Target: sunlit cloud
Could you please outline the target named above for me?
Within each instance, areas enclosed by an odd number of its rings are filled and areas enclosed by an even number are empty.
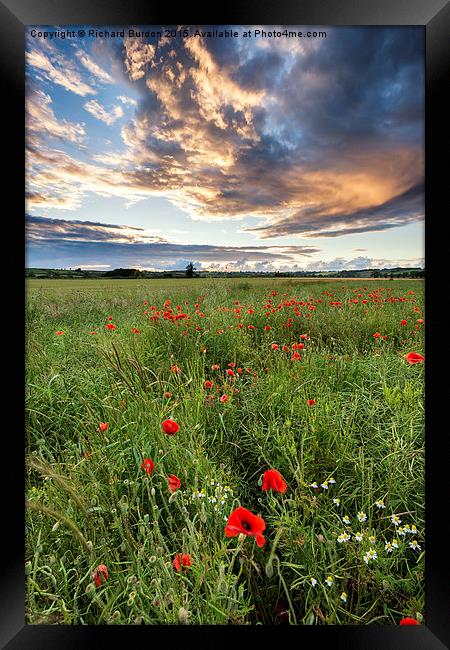
[[[137,100],[126,96],[120,95],[116,97],[118,98],[117,99],[123,104],[134,106],[137,106],[138,103]]]
[[[124,42],[125,54],[125,66],[131,80],[135,81],[144,77],[147,66],[152,62],[155,52],[155,46],[145,42],[143,39],[133,38],[129,38],[127,37]]]
[[[44,134],[57,139],[74,143],[80,143],[85,139],[86,131],[83,124],[71,122],[63,118],[60,120],[57,119],[51,106],[52,100],[50,96],[41,90],[34,89],[29,91],[27,95],[26,102],[27,119],[26,124],[28,133]]]
[[[112,107],[109,111],[102,106],[98,101],[94,100],[90,100],[84,104],[85,110],[89,112],[95,118],[104,122],[110,126],[118,119],[123,116],[123,110],[121,106],[116,106]]]
[[[81,64],[101,82],[109,84],[114,84],[115,82],[112,76],[109,74],[102,68],[85,52],[81,50],[77,50],[75,54],[78,58]]]
[[[84,208],[88,199],[120,198],[125,208],[145,199],[165,198],[189,218],[206,222],[229,220],[248,241],[323,239],[386,233],[424,219],[423,84],[425,63],[421,28],[335,28],[327,28],[327,39],[236,39],[228,41],[211,38],[125,38],[123,42],[73,46],[71,54],[63,45],[30,43],[26,67],[38,89],[29,90],[27,133],[27,210],[59,209],[62,215]],[[259,246],[253,250],[233,250],[231,258],[222,246],[223,259],[205,249],[196,258],[203,264],[274,264],[299,265],[312,247],[299,247],[294,251]],[[345,265],[375,259],[364,245],[341,257]],[[143,242],[136,233],[133,247],[150,246],[153,255],[168,254],[173,242]],[[71,109],[56,100],[57,85],[88,100],[72,97]],[[85,112],[111,127],[109,140],[96,138],[95,125]],[[132,245],[123,230],[124,241],[117,241],[110,228],[107,241],[102,237],[96,242],[113,247]],[[177,259],[187,259],[196,252],[191,248],[177,251]],[[100,231],[87,225],[85,244]],[[352,258],[353,253],[367,253],[367,257]],[[69,245],[58,236],[58,246]],[[150,263],[148,256],[135,262]],[[183,222],[179,235],[187,231]],[[108,217],[98,214],[98,222]]]
[[[26,55],[27,64],[33,68],[40,70],[41,74],[48,80],[63,87],[67,90],[81,96],[85,96],[91,94],[96,94],[96,91],[84,81],[72,62],[72,61],[60,54],[52,51],[51,60],[49,54],[37,49],[31,49]]]

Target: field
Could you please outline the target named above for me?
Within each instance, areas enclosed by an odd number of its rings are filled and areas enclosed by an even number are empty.
[[[27,452],[26,580],[28,624],[294,624],[397,625],[404,616],[424,620],[424,357],[406,355],[424,352],[424,301],[422,280],[297,281],[258,278],[253,280],[28,280],[26,308]]]

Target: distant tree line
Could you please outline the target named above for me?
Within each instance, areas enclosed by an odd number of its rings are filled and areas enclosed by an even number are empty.
[[[215,277],[232,278],[240,277],[309,278],[377,278],[383,279],[408,278],[425,278],[425,269],[418,268],[408,269],[399,267],[394,269],[373,269],[326,271],[278,271],[269,273],[265,272],[244,271],[234,272],[230,271],[226,272],[217,271],[209,272],[204,270],[197,272],[194,265],[191,261],[184,270],[158,271],[148,271],[136,269],[120,268],[108,271],[100,271],[76,269],[51,269],[29,268],[24,270],[27,278],[74,279],[91,279],[100,278],[123,279],[147,279]]]

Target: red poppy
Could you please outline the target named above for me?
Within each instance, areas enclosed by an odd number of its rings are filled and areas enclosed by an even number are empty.
[[[106,422],[100,422],[99,426],[97,429],[97,431],[102,432],[108,430],[109,424]]]
[[[170,419],[167,419],[162,422],[162,428],[165,433],[169,435],[173,435],[177,433],[178,432],[180,427],[179,426],[176,422]]]
[[[228,396],[225,394],[220,397],[220,402],[225,403],[227,400],[228,402]]]
[[[239,505],[230,515],[225,528],[225,537],[234,537],[242,533],[243,534],[249,536],[254,536],[257,544],[260,548],[264,545],[266,540],[262,534],[266,527],[265,521],[261,516],[255,515],[245,508]]]
[[[94,581],[97,587],[101,587],[102,585],[102,575],[105,581],[109,578],[108,573],[107,567],[103,564],[101,564],[94,570],[92,574],[92,578]]]
[[[415,619],[410,617],[406,617],[402,619],[399,624],[402,625],[419,625],[419,622]]]
[[[407,324],[407,320],[405,319],[404,319],[399,323],[403,326],[405,326]]]
[[[235,372],[230,368],[228,369],[227,370],[227,375],[231,377],[234,377],[235,376]]]
[[[277,491],[275,492],[286,493],[287,485],[282,476],[278,471],[274,469],[270,469],[265,472],[263,477],[262,488],[263,491],[272,490]]]
[[[277,350],[279,346],[277,345],[279,344],[273,343],[272,342],[271,347],[273,350]]]
[[[170,492],[174,492],[180,488],[181,486],[181,482],[179,478],[177,476],[173,475],[169,475],[168,479],[169,487]]]
[[[153,461],[149,458],[145,458],[141,464],[141,468],[145,470],[148,475],[150,476],[154,469],[155,465]]]
[[[112,316],[108,316],[107,320],[110,321],[114,320],[113,319],[113,317]]]
[[[140,330],[136,328],[132,328],[132,333],[139,334],[140,332]]]
[[[209,380],[206,380],[204,383],[204,388],[207,389],[211,389],[213,386],[213,382]]]
[[[419,353],[413,352],[411,352],[406,355],[404,355],[404,358],[411,364],[419,363],[424,361],[425,357]]]
[[[373,337],[373,338],[377,339],[381,337],[381,333],[377,332],[376,332],[372,335]]]
[[[221,367],[217,364],[213,364],[211,367],[212,370],[219,370],[220,368]]]
[[[309,399],[306,401],[307,405],[312,406],[316,404],[316,400],[312,399]]]
[[[175,364],[171,366],[171,371],[178,374],[181,373],[181,368]]]
[[[117,326],[111,323],[109,323],[106,325],[106,329],[109,330],[116,330],[117,328]]]
[[[168,399],[171,398],[172,394],[171,392],[167,391],[165,391],[164,394],[164,398]]]
[[[172,563],[173,567],[173,568],[179,572],[181,572],[182,566],[187,567],[192,566],[190,554],[186,554],[178,553],[175,557]]]
[[[65,331],[57,331],[56,330],[55,335],[59,336],[65,333],[63,332]]]

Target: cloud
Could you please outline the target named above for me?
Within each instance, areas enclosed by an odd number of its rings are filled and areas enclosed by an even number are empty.
[[[147,232],[143,228],[121,225],[87,221],[54,219],[45,217],[27,215],[26,219],[27,239],[33,243],[46,243],[50,241],[67,242],[87,242],[91,243],[110,242],[122,244],[147,243],[167,243],[165,239]]]
[[[425,263],[423,258],[407,259],[381,259],[360,256],[349,260],[342,257],[339,257],[332,260],[317,260],[307,264],[304,268],[305,271],[327,271],[356,270],[390,268],[404,267],[405,268],[424,268]]]
[[[247,229],[258,232],[263,237],[286,236],[290,234],[300,234],[304,237],[331,237],[375,231],[382,231],[416,221],[424,217],[424,188],[422,184],[418,184],[378,205],[349,212],[340,211],[330,215],[321,206],[304,209],[300,214],[296,213],[288,219],[266,226]]]
[[[130,105],[134,106],[137,106],[138,103],[137,100],[126,96],[119,95],[117,98],[121,103]]]
[[[96,94],[95,90],[84,82],[71,60],[65,57],[51,48],[49,51],[49,56],[44,52],[37,49],[32,49],[26,53],[27,66],[40,70],[41,74],[48,80],[63,87],[67,90],[81,96],[85,96],[91,94]]]
[[[51,106],[52,100],[50,96],[43,91],[35,89],[29,90],[26,99],[26,105],[27,117],[26,124],[28,133],[45,134],[53,138],[74,143],[81,143],[85,138],[86,132],[83,124],[71,122],[65,119],[59,120],[56,117]]]
[[[223,42],[218,39],[125,39],[122,48],[113,49],[112,71],[121,67],[139,100],[132,118],[120,126],[123,147],[104,153],[96,151],[90,163],[73,157],[62,160],[61,152],[34,152],[30,157],[34,186],[30,189],[54,202],[70,191],[72,207],[81,203],[87,191],[122,197],[128,202],[155,195],[166,197],[193,218],[206,220],[257,217],[260,223],[250,231],[259,238],[290,237],[338,237],[346,234],[382,231],[423,219],[423,78],[424,70],[423,29],[413,27],[327,28],[327,38],[287,45],[286,39],[245,42],[243,38]],[[111,125],[118,119],[120,106],[108,110],[92,99],[84,105],[95,117]]]
[[[106,263],[113,267],[174,268],[188,260],[198,260],[198,264],[207,265],[211,263],[247,265],[253,263],[296,265],[299,260],[318,252],[318,248],[305,246],[230,246],[187,244],[176,244],[140,228],[86,221],[73,221],[28,215],[26,219],[28,264],[32,266],[78,266],[92,263],[101,264]]]
[[[81,50],[77,50],[75,54],[78,58],[83,66],[90,72],[100,81],[104,83],[112,84],[116,83],[113,77],[104,70],[85,52]]]
[[[135,81],[144,77],[146,69],[153,59],[155,52],[155,46],[145,42],[142,38],[129,38],[127,37],[124,42],[125,54],[125,66],[131,80]]]
[[[86,110],[97,119],[102,121],[110,126],[119,118],[123,116],[123,109],[119,106],[114,106],[108,111],[98,102],[95,100],[90,100],[84,104],[85,111]]]

